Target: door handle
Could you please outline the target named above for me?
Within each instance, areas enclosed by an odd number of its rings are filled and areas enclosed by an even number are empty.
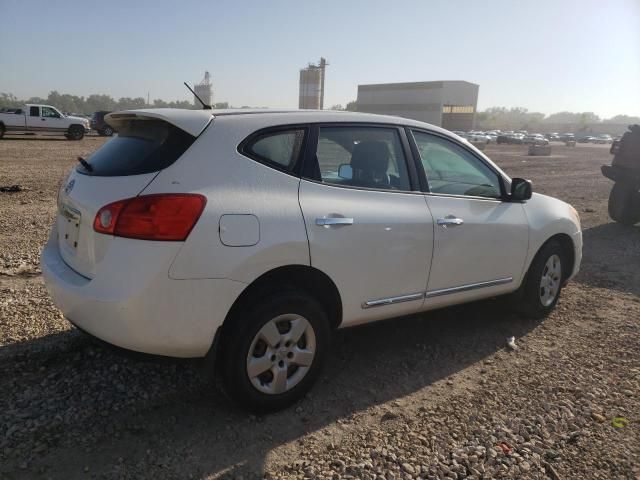
[[[464,224],[464,220],[450,215],[444,218],[441,218],[437,219],[437,224],[442,227],[445,228],[459,226]]]
[[[46,121],[46,119],[45,118],[41,118],[41,121]]]
[[[353,218],[337,217],[325,217],[323,218],[316,218],[316,225],[321,226],[344,225],[351,225],[355,222]]]

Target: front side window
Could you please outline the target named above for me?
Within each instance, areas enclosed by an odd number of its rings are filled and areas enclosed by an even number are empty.
[[[301,151],[304,137],[304,129],[289,130],[272,132],[262,134],[252,140],[244,149],[247,153],[275,166],[291,170],[298,159]]]
[[[320,127],[316,156],[319,170],[315,179],[327,183],[346,186],[392,190],[410,190],[410,183],[405,158],[397,129],[372,127]]]
[[[42,117],[55,118],[59,118],[59,114],[53,109],[49,107],[42,107]]]
[[[431,193],[474,196],[493,198],[501,198],[501,193],[499,176],[480,160],[463,148],[450,141],[438,136],[416,131],[412,131],[413,135],[428,182]]]

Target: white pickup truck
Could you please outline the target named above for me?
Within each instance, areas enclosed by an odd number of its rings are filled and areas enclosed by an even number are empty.
[[[46,105],[27,104],[23,107],[12,112],[4,113],[0,112],[0,139],[6,134],[21,133],[38,133],[40,132],[64,134],[69,140],[79,140],[83,138],[85,134],[90,131],[89,120],[81,117],[67,116],[54,107]]]

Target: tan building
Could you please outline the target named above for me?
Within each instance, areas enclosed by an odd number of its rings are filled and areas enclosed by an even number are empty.
[[[418,82],[358,85],[357,109],[362,112],[391,115],[413,119],[440,126],[449,130],[461,130],[465,131],[473,129],[477,104],[479,85],[464,81],[432,81],[428,82]]]

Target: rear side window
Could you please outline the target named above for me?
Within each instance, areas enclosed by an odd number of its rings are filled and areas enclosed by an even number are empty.
[[[259,134],[251,139],[243,146],[242,151],[249,156],[264,163],[266,163],[281,169],[292,171],[300,155],[303,143],[305,131],[304,129],[292,129],[290,130],[281,130]]]
[[[40,116],[39,107],[35,106],[31,106],[30,109],[30,116],[34,116],[36,117]]]
[[[337,185],[388,190],[410,190],[410,182],[406,162],[397,129],[374,127],[338,127],[320,127],[316,154],[317,164],[314,180]]]
[[[93,170],[89,171],[79,164],[77,168],[78,172],[86,175],[97,176],[126,176],[150,173],[159,171],[173,164],[195,141],[195,137],[165,122],[141,120],[133,120],[119,127],[118,135],[107,142],[87,159]]]

